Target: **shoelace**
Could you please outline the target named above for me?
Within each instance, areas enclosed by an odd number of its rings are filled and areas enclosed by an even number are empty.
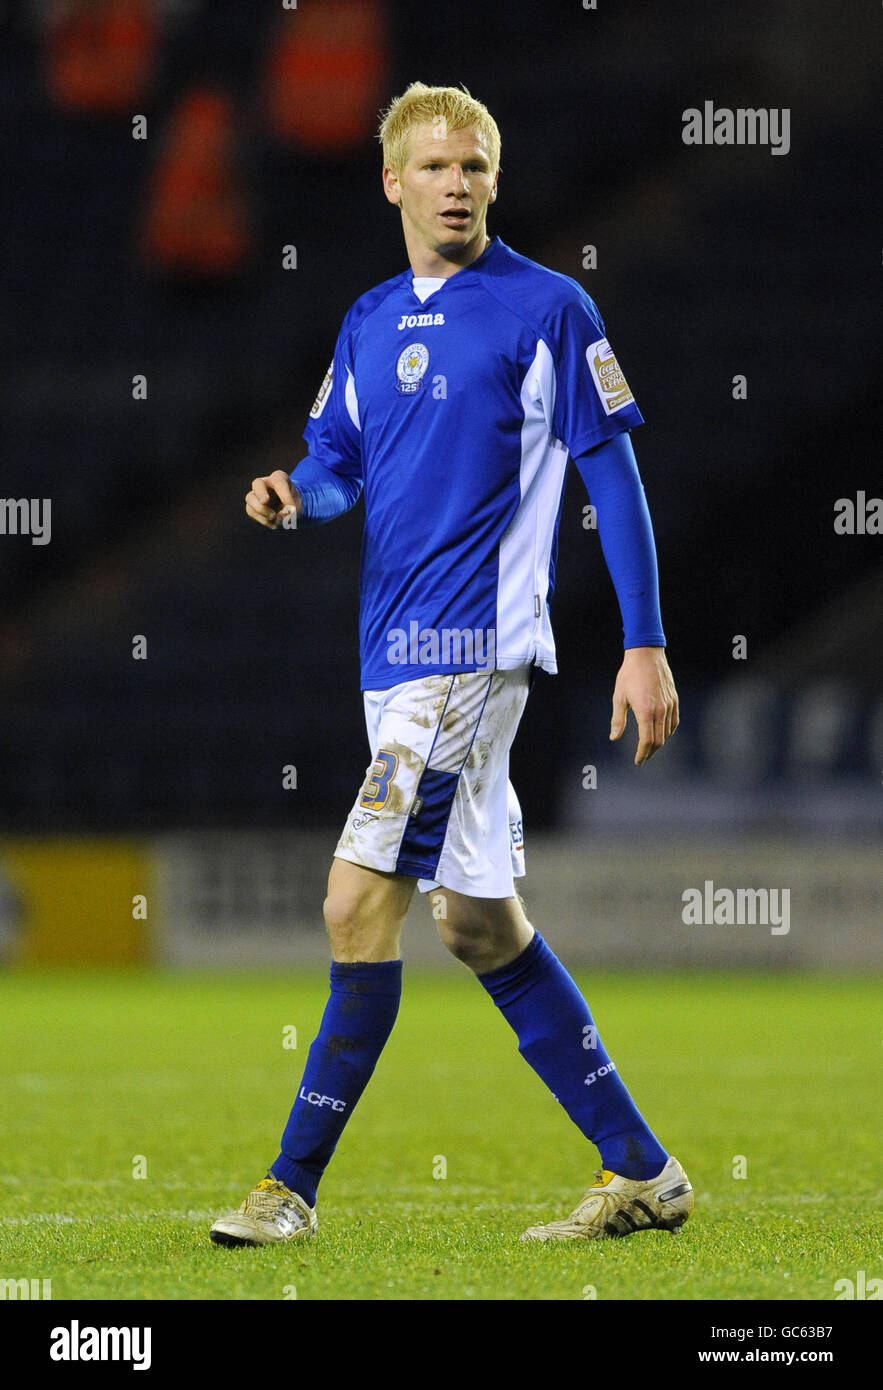
[[[292,1195],[291,1191],[280,1181],[275,1179],[265,1178],[259,1182],[254,1190],[271,1193],[275,1193],[282,1196],[288,1197]]]
[[[264,1178],[251,1192],[243,1205],[246,1210],[260,1215],[266,1219],[284,1214],[294,1224],[300,1226],[306,1225],[304,1214],[297,1204],[293,1193],[279,1180]]]

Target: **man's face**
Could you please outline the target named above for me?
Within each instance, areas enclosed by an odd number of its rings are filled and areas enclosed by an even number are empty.
[[[455,261],[460,260],[465,249],[484,246],[487,205],[496,197],[497,171],[492,171],[488,151],[479,131],[474,128],[448,131],[440,123],[416,125],[409,135],[407,163],[398,175],[388,168],[384,170],[383,178],[387,199],[401,206],[406,242]]]

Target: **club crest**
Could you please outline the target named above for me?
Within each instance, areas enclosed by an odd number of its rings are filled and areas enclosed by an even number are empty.
[[[429,351],[423,343],[412,343],[401,352],[397,360],[396,369],[397,382],[396,389],[403,394],[413,394],[419,389],[429,363]]]

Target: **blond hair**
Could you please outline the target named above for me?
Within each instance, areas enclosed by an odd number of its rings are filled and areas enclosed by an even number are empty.
[[[384,165],[400,175],[407,161],[408,141],[412,127],[421,124],[433,124],[444,133],[474,127],[479,131],[487,147],[492,172],[498,171],[501,145],[499,128],[487,108],[464,88],[432,86],[413,81],[402,95],[395,98],[382,116],[377,138],[382,142]]]

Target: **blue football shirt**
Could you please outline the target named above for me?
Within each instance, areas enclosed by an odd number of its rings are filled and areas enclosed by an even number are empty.
[[[304,434],[313,459],[364,488],[365,517],[360,576],[360,641],[362,689],[381,689],[426,675],[534,664],[551,673],[558,670],[548,605],[553,589],[559,518],[568,453],[577,455],[643,421],[610,346],[598,308],[577,282],[520,255],[496,238],[472,264],[452,275],[421,303],[409,269],[360,296],[344,318],[333,357]]]

